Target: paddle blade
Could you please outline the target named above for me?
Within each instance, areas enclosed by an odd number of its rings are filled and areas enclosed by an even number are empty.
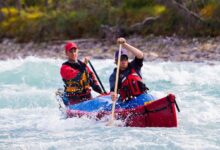
[[[114,120],[110,120],[106,125],[107,126],[112,126],[114,124]]]
[[[112,126],[119,127],[123,127],[124,126],[124,122],[121,120],[111,120],[105,125],[108,126]]]

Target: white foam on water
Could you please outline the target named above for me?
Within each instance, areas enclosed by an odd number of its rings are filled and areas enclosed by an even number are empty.
[[[182,62],[183,63],[161,62],[162,63],[148,62],[150,63],[145,63],[143,68],[142,70],[144,75],[143,78],[147,81],[153,82],[158,81],[166,81],[176,85],[183,85],[198,84],[202,85],[205,84],[209,85],[216,84],[220,85],[220,78],[218,78],[218,74],[220,73],[220,66],[219,62],[214,65],[210,65],[202,63]]]
[[[63,119],[59,111],[55,97],[55,92],[57,88],[62,88],[63,84],[59,74],[59,68],[64,61],[60,59],[45,59],[34,57],[27,57],[29,58],[3,61],[0,61],[0,149],[8,150],[15,149],[47,150],[86,149],[92,150],[99,149],[136,150],[151,149],[159,150],[168,149],[174,150],[179,149],[195,150],[211,149],[216,150],[220,149],[220,115],[220,93],[219,89],[220,83],[220,62],[215,62],[210,65],[206,63],[178,62],[145,62],[142,71],[143,78],[150,90],[149,92],[159,98],[165,96],[169,93],[176,94],[176,99],[181,111],[178,115],[178,128],[142,128],[120,127],[120,122],[113,126],[106,126],[105,120],[97,121],[86,118],[79,118]],[[115,66],[113,60],[91,60],[91,61],[108,92],[109,87],[108,78]],[[98,94],[93,92],[94,96]]]

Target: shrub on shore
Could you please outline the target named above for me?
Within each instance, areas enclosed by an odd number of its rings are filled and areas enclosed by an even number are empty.
[[[187,8],[192,8],[196,6],[194,9],[204,20],[203,26],[198,24],[192,25],[186,23],[186,19],[184,16],[180,16],[177,12],[169,8],[169,5],[164,5],[155,1],[157,0],[138,0],[140,1],[132,0],[126,0],[122,2],[114,0],[102,0],[104,1],[96,0],[71,0],[61,1],[54,0],[46,1],[42,0],[38,1],[34,0],[35,1],[26,0],[16,7],[11,0],[8,0],[8,5],[7,7],[0,4],[0,38],[16,38],[17,41],[24,42],[32,40],[37,41],[43,41],[64,39],[88,37],[99,37],[100,25],[118,26],[122,28],[128,29],[135,24],[141,23],[148,17],[159,17],[159,19],[147,26],[142,27],[137,33],[143,35],[151,34],[160,35],[168,35],[177,34],[187,36],[202,36],[207,35],[216,36],[220,34],[220,2],[216,0],[207,0],[202,3],[200,0],[195,0],[195,3],[187,2],[186,3]]]

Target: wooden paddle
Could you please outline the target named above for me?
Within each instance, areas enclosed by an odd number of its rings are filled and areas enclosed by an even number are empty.
[[[114,90],[114,93],[117,94],[118,86],[119,73],[121,58],[121,54],[122,46],[120,43],[119,48],[118,58],[117,65],[116,78]],[[108,123],[107,125],[112,125],[114,123],[115,117],[115,108],[116,102],[118,100],[115,100],[114,102],[113,100],[112,108],[111,119]]]

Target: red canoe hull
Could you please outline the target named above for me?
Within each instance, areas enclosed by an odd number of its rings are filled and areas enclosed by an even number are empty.
[[[169,94],[169,95],[163,98],[154,101],[145,105],[137,107],[132,109],[128,109],[116,110],[115,113],[115,117],[117,120],[121,120],[125,122],[125,126],[134,127],[177,127],[177,121],[176,106],[175,96],[171,94]],[[70,117],[77,117],[86,116],[90,118],[94,118],[94,115],[96,119],[102,119],[103,117],[111,115],[111,112],[103,111],[96,113],[87,112],[72,110],[67,110],[67,116]]]

